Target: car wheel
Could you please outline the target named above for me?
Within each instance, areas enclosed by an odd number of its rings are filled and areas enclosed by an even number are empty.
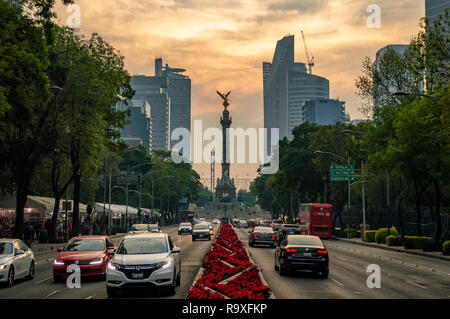
[[[181,282],[181,265],[180,263],[178,270],[178,275],[176,281],[176,286],[180,286]]]
[[[14,269],[13,265],[11,265],[8,273],[8,278],[6,284],[9,288],[10,287],[13,285],[14,281]]]
[[[277,271],[279,270],[279,267],[278,267],[275,259],[274,264],[274,270]]]
[[[285,276],[287,274],[287,270],[285,268],[281,263],[280,261],[279,270],[279,275],[281,276]]]
[[[108,287],[107,285],[107,294],[108,298],[114,298],[118,296],[118,292],[117,288],[113,287]]]
[[[33,259],[31,262],[28,276],[25,278],[28,280],[32,280],[34,279],[35,271],[35,267]]]
[[[169,287],[168,293],[170,294],[168,295],[175,295],[176,291],[176,282],[175,273],[174,276],[172,284]]]
[[[196,238],[192,237],[192,241],[195,241],[195,239]]]
[[[321,270],[320,277],[321,278],[328,278],[329,274],[329,269],[327,269],[322,271]]]

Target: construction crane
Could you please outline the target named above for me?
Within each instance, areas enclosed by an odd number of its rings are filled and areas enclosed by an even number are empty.
[[[306,55],[308,62],[309,69],[309,73],[312,74],[312,68],[315,64],[314,63],[314,55],[310,60],[305,37],[303,31],[301,31],[302,36],[305,49]]]

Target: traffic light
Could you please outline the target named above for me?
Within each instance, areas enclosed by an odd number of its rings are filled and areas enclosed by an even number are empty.
[[[244,202],[241,202],[240,205],[243,206],[244,206]]]

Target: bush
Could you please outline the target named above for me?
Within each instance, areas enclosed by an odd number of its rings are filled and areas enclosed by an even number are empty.
[[[422,250],[425,252],[439,251],[438,246],[434,239],[433,239],[429,237],[426,237],[422,239]]]
[[[442,245],[442,250],[443,254],[448,256],[449,254],[450,256],[450,239],[449,241],[445,241]]]
[[[402,242],[401,243],[401,238],[398,236],[390,235],[388,236],[387,236],[385,240],[386,240],[386,244],[389,246],[401,246]]]
[[[367,242],[375,242],[375,237],[376,231],[374,230],[368,230],[364,232],[364,241]]]
[[[388,228],[381,228],[377,230],[375,236],[375,241],[379,244],[385,244],[386,242],[386,238],[388,235]],[[396,229],[394,228],[390,228],[389,231],[389,235],[398,236],[398,233]]]
[[[405,236],[404,247],[407,249],[422,249],[423,245],[422,244],[424,238],[428,238],[430,237],[418,236]]]
[[[360,238],[361,236],[361,234],[355,229],[344,229],[344,236],[342,236],[346,238],[349,231],[351,234],[352,238]]]

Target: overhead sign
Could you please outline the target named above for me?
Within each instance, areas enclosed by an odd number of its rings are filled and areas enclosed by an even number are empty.
[[[330,181],[333,182],[350,181],[354,181],[354,171],[355,173],[354,165],[350,164],[346,164],[344,165],[330,165],[329,167]]]

